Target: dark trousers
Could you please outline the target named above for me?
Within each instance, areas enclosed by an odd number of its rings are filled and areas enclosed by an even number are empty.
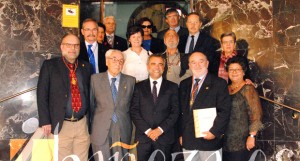
[[[171,161],[171,154],[172,144],[163,145],[157,142],[156,142],[150,141],[152,142],[143,143],[139,143],[137,147],[137,156],[138,161]],[[151,159],[152,157],[150,156],[154,156],[155,155],[156,156],[152,159]],[[155,154],[155,152],[157,152],[156,155]],[[161,151],[156,151],[159,150]]]

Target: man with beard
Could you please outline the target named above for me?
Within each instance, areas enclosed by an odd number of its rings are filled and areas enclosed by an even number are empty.
[[[81,42],[80,49],[80,53],[78,59],[81,59],[90,62],[90,63],[93,67],[93,73],[98,73],[105,72],[107,69],[105,58],[105,53],[109,49],[102,44],[97,43],[98,29],[98,25],[96,21],[94,19],[88,18],[83,21],[82,26],[81,32],[84,37],[84,42]]]

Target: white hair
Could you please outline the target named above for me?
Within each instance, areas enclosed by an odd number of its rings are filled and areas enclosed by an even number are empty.
[[[114,16],[108,16],[103,19],[103,23],[105,23],[107,19],[113,19],[115,23],[116,21]]]
[[[121,54],[123,58],[123,55],[121,51],[119,50],[113,49],[109,49],[105,54],[105,58],[109,58],[113,52],[114,53],[117,52]]]

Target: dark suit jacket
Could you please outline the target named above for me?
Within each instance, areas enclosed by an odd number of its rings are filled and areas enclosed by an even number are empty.
[[[165,51],[165,47],[164,42],[160,39],[159,39],[152,37],[151,41],[150,50],[153,54],[156,54],[161,53]]]
[[[153,129],[160,127],[164,130],[164,133],[158,138],[157,142],[164,145],[173,143],[175,139],[175,128],[174,126],[177,120],[179,114],[178,99],[178,85],[170,81],[163,79],[156,104],[154,104],[151,91],[150,81],[151,80],[147,79],[136,84],[131,104],[130,111],[131,117],[136,128],[135,140],[144,143],[152,141],[144,132],[150,128]]]
[[[55,127],[59,123],[58,133],[60,131],[65,117],[65,113],[67,106],[68,97],[70,90],[69,72],[61,57],[57,57],[49,60],[45,60],[41,68],[37,88],[37,100],[39,119],[39,125],[40,127],[51,123],[51,132],[54,133]],[[83,89],[84,97],[87,103],[89,109],[89,98],[90,78],[92,71],[91,65],[87,62],[78,60],[78,66],[77,71],[81,72],[83,84]]]
[[[219,66],[220,56],[221,52],[217,50],[220,49],[220,45],[219,41],[204,33],[205,32],[200,32],[199,36],[196,42],[194,49],[193,53],[194,52],[196,51],[204,53],[207,57],[209,61],[209,65],[208,69],[210,73],[215,74],[217,73]],[[180,53],[185,53],[185,49],[189,34],[182,36],[181,35],[180,40],[178,45],[178,49]],[[185,54],[189,54],[191,53],[187,53]]]
[[[98,63],[99,73],[101,73],[107,71],[106,61],[105,56],[105,54],[108,49],[105,45],[101,44],[98,43]],[[80,47],[80,53],[78,58],[79,60],[83,60],[89,62],[89,59],[87,49],[85,43],[86,42],[81,42]]]
[[[188,35],[189,33],[187,28],[181,27],[180,28],[177,33],[179,37],[184,35]],[[168,28],[163,30],[159,32],[158,31],[157,38],[158,38],[163,40],[164,38],[165,33],[171,28]]]
[[[194,103],[192,109],[203,109],[207,108],[216,107],[217,115],[212,128],[209,131],[217,137],[212,140],[206,140],[202,138],[195,138],[193,115],[192,111],[189,104],[192,85],[192,77],[187,78],[180,83],[180,98],[180,105],[182,113],[181,120],[181,128],[180,133],[183,138],[183,148],[190,150],[214,151],[220,149],[222,146],[222,136],[225,132],[229,120],[231,109],[231,99],[228,90],[226,81],[218,77],[208,73],[197,95]]]
[[[116,35],[114,35],[113,49],[117,49],[121,51],[124,51],[128,49],[127,40],[123,38]]]

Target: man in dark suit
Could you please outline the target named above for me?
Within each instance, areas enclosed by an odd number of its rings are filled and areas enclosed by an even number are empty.
[[[171,146],[175,141],[175,128],[174,126],[177,120],[179,114],[178,99],[178,88],[177,84],[162,78],[162,74],[164,69],[165,63],[163,58],[159,55],[151,55],[148,61],[147,66],[149,73],[149,78],[141,82],[137,83],[134,92],[131,104],[130,111],[131,117],[136,128],[135,141],[138,141],[139,143],[137,147],[137,157],[139,161],[143,161],[148,160],[152,153],[157,150],[161,150],[162,154],[158,153],[157,152],[155,160],[160,161],[164,160],[163,154],[166,158],[166,161],[171,161]]]
[[[110,45],[110,46],[112,49],[116,49],[122,51],[124,51],[128,49],[128,47],[126,39],[123,38],[116,35],[115,34],[116,26],[116,22],[114,16],[108,16],[104,18],[103,22],[106,28],[106,34],[107,40]]]
[[[208,61],[206,57],[203,53],[199,52],[195,52],[190,55],[189,60],[189,68],[192,72],[193,76],[184,80],[180,84],[180,88],[179,93],[181,112],[182,110],[181,122],[181,128],[180,132],[182,137],[180,138],[183,148],[185,160],[187,160],[188,155],[185,155],[190,151],[193,156],[192,161],[206,160],[207,161],[220,161],[222,154],[222,138],[229,120],[231,109],[231,101],[228,90],[227,86],[227,82],[223,79],[208,73]],[[195,134],[195,130],[193,114],[194,110],[199,109],[206,109],[209,108],[216,108],[216,116],[214,120],[213,124],[209,131],[203,132],[204,137],[196,138]]]
[[[97,42],[98,29],[98,25],[96,21],[94,19],[88,18],[83,21],[82,26],[81,32],[84,37],[84,42],[80,42],[80,53],[78,59],[83,60],[90,62],[93,67],[93,73],[98,73],[105,72],[107,69],[105,58],[105,54],[108,49],[106,46]]]
[[[39,125],[44,130],[44,134],[53,139],[53,134],[58,135],[59,141],[58,148],[58,160],[62,160],[69,155],[77,155],[80,160],[88,160],[88,150],[90,143],[90,139],[88,130],[86,114],[89,107],[89,96],[90,78],[92,71],[91,65],[87,62],[79,60],[77,58],[79,54],[80,46],[78,37],[72,34],[69,34],[63,37],[60,48],[63,56],[44,61],[41,69],[37,87],[37,100],[39,119]]]
[[[204,53],[208,59],[209,63],[209,65],[208,69],[210,73],[218,73],[219,63],[218,61],[220,57],[220,53],[218,50],[220,49],[220,45],[219,41],[218,41],[209,35],[200,30],[202,23],[200,15],[197,13],[193,12],[189,14],[188,15],[186,19],[186,25],[188,29],[189,33],[189,34],[181,36],[179,42],[178,49],[180,53],[184,53],[189,54],[196,51]]]
[[[163,30],[159,32],[158,31],[157,38],[158,38],[163,40],[164,38],[165,33],[170,29],[172,29],[176,31],[179,36],[188,35],[188,31],[187,28],[185,28],[179,25],[180,17],[179,13],[178,12],[175,8],[171,8],[167,10],[165,14],[165,20],[166,22],[169,26],[169,28]]]

